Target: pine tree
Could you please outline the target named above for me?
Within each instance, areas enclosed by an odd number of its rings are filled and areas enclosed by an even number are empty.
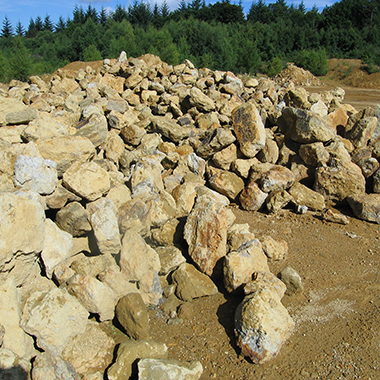
[[[37,31],[35,23],[33,19],[31,17],[27,32],[26,33],[26,37],[29,38],[34,38],[37,33]]]
[[[25,46],[22,41],[21,37],[16,36],[14,42],[13,53],[9,60],[10,68],[12,77],[19,80],[26,81],[31,73],[32,63],[30,56],[30,53]]]
[[[58,32],[62,31],[66,28],[66,24],[62,16],[60,16],[58,20],[58,22],[55,26],[55,31]]]
[[[7,38],[9,38],[13,36],[13,29],[11,23],[9,19],[6,15],[3,21],[3,28],[2,28],[0,37]]]
[[[22,37],[25,35],[25,30],[20,21],[19,20],[16,26],[16,35]]]
[[[46,15],[44,21],[43,26],[43,30],[45,30],[53,32],[53,24],[51,20],[49,15]]]
[[[102,6],[101,11],[99,15],[99,22],[101,25],[106,26],[108,17],[107,12]]]
[[[40,16],[37,16],[34,23],[35,25],[36,31],[38,32],[43,30],[43,24],[42,20]]]

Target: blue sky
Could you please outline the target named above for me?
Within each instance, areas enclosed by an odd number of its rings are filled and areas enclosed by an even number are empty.
[[[82,6],[85,10],[90,4],[98,10],[101,10],[102,7],[111,11],[115,8],[117,4],[128,7],[133,0],[73,0],[52,0],[48,1],[36,0],[0,0],[0,29],[6,15],[11,22],[14,29],[19,20],[25,29],[29,26],[30,17],[34,19],[39,15],[43,20],[47,14],[55,24],[58,20],[60,15],[65,19],[72,18],[72,12],[75,5]],[[338,0],[304,0],[304,4],[308,10],[315,5],[321,10],[327,5],[331,5]],[[181,0],[166,0],[172,10],[176,9]],[[248,12],[253,1],[243,1],[242,2],[245,12]],[[291,5],[298,6],[301,0],[288,0],[286,4]],[[159,6],[162,0],[144,0],[153,6],[156,2]],[[265,0],[266,3],[273,3],[277,0]],[[238,0],[231,0],[232,3],[238,3]],[[217,1],[206,1],[206,4]]]

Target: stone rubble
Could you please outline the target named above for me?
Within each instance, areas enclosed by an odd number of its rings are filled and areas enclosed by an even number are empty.
[[[300,277],[289,269],[281,272],[282,282],[270,272],[268,261],[281,260],[290,254],[286,240],[277,241],[267,234],[259,241],[246,225],[236,225],[231,203],[251,212],[265,209],[272,214],[288,206],[303,212],[312,212],[328,222],[347,224],[348,218],[327,208],[348,202],[356,217],[380,224],[380,106],[372,106],[360,112],[342,103],[344,91],[340,88],[316,96],[287,82],[285,87],[265,78],[242,81],[232,73],[195,68],[189,60],[174,67],[149,54],[128,60],[124,51],[118,60],[105,60],[102,68],[74,71],[59,69],[47,83],[38,77],[31,77],[29,83],[14,81],[4,86],[0,98],[0,295],[4,307],[0,312],[0,368],[27,371],[33,380],[50,378],[123,380],[138,375],[140,379],[171,378],[198,379],[203,371],[201,363],[167,361],[167,347],[162,343],[151,341],[147,307],[160,307],[172,323],[181,323],[191,311],[191,300],[218,293],[216,284],[237,295],[246,294],[235,315],[235,334],[240,351],[255,363],[263,363],[275,357],[294,329],[294,322],[280,300],[286,291],[302,292]],[[115,316],[129,337],[135,339],[120,344],[113,356],[116,342],[101,329],[98,321],[111,323]],[[35,351],[31,336],[41,352]]]

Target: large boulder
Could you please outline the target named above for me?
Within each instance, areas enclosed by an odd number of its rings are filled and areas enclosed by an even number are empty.
[[[286,309],[280,302],[283,294],[279,293],[279,287],[274,280],[269,281],[265,280],[260,284],[255,284],[257,289],[251,288],[252,292],[246,296],[238,307],[235,314],[235,331],[237,338],[237,344],[241,349],[243,355],[249,357],[254,363],[261,364],[268,361],[277,356],[282,346],[291,335],[294,328],[294,322]]]
[[[234,217],[230,210],[225,207],[229,202],[225,199],[219,197],[207,191],[204,195],[198,195],[194,208],[187,219],[184,230],[184,236],[189,246],[189,254],[192,259],[201,272],[212,275],[217,262],[227,254],[227,233],[228,227],[233,223]]]
[[[326,142],[333,139],[336,135],[336,131],[334,129],[327,121],[327,120],[310,111],[297,108],[287,107],[283,111],[279,121],[280,126],[284,134],[291,139],[297,142],[303,143]]]
[[[248,158],[254,157],[259,151],[265,147],[266,141],[266,135],[264,125],[258,110],[253,103],[248,103],[236,109],[232,112],[232,117],[235,135],[238,141],[241,152]]]

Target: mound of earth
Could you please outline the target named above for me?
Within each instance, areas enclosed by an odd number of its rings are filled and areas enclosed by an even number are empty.
[[[284,85],[288,82],[292,81],[295,85],[302,86],[317,86],[321,85],[320,80],[314,76],[311,72],[298,67],[291,63],[275,77],[275,81],[280,85]]]
[[[328,73],[325,77],[321,78],[323,82],[335,82],[339,81],[342,84],[353,87],[371,89],[378,89],[380,86],[380,73],[376,73],[368,74],[368,66],[363,63],[361,59],[339,59],[333,58],[328,61]]]

